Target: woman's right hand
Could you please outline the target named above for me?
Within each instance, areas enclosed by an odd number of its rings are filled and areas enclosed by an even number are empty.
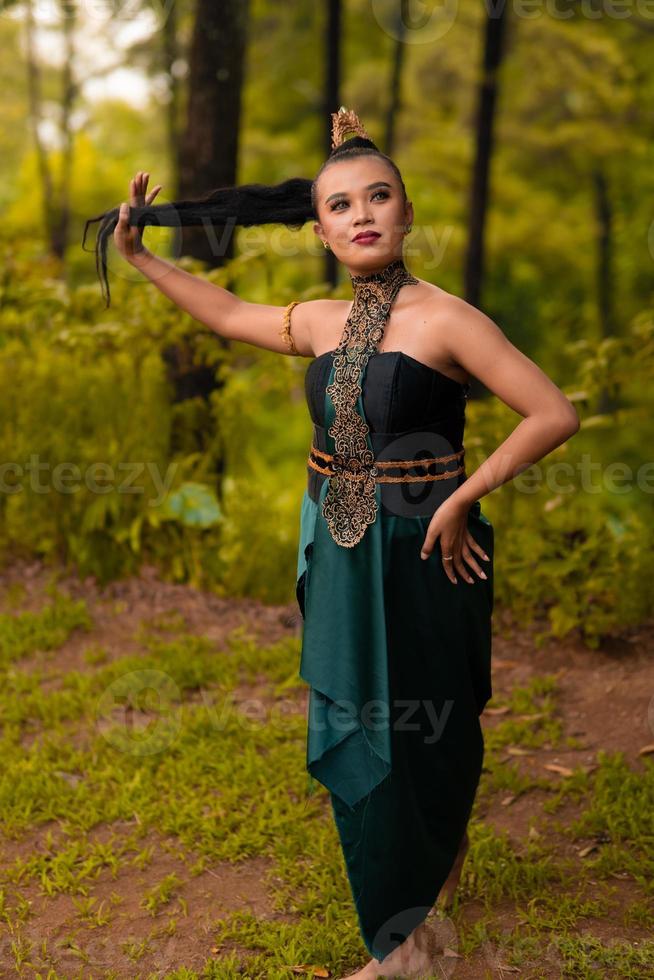
[[[141,234],[137,228],[128,224],[129,206],[136,207],[149,206],[162,188],[162,185],[157,185],[148,195],[146,191],[150,174],[146,172],[137,172],[136,176],[130,181],[129,190],[129,205],[124,202],[120,205],[118,221],[113,236],[116,247],[123,257],[129,261],[138,253],[143,251]]]

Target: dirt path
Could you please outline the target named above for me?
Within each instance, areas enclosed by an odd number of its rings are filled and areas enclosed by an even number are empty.
[[[101,861],[85,883],[87,895],[57,887],[49,895],[37,877],[14,872],[35,857],[52,855],[72,846],[58,819],[36,823],[16,837],[0,833],[0,891],[4,916],[0,930],[0,976],[160,978],[182,967],[199,973],[212,954],[222,951],[212,943],[216,922],[239,910],[251,913],[260,923],[299,923],[298,913],[280,909],[268,884],[275,871],[273,858],[258,853],[235,865],[229,861],[206,862],[191,874],[195,855],[171,834],[143,831],[137,812],[133,819],[94,826],[83,836],[86,849],[109,847],[116,859]],[[546,778],[548,785],[517,792],[509,785],[481,793],[476,818],[499,834],[505,834],[518,855],[530,840],[545,841],[556,854],[580,865],[590,855],[599,855],[606,841],[596,834],[572,838],[564,830],[583,811],[583,800],[566,798],[553,814],[546,805],[567,770],[579,767],[591,774],[598,767],[598,752],[622,752],[630,769],[644,775],[652,755],[641,750],[654,742],[654,623],[634,629],[592,651],[575,640],[547,643],[537,650],[533,638],[537,629],[517,630],[497,611],[495,617],[493,697],[481,721],[489,739],[510,713],[501,704],[536,677],[552,675],[556,684],[556,717],[563,730],[557,744],[506,745],[497,752],[527,782]],[[59,574],[56,589],[86,603],[93,624],[90,631],[75,630],[56,650],[37,649],[11,663],[10,671],[27,677],[42,672],[41,692],[57,691],[63,675],[75,670],[85,676],[97,668],[87,653],[101,646],[103,667],[142,650],[142,630],[168,637],[180,632],[204,637],[221,650],[234,629],[242,628],[261,645],[299,636],[301,625],[296,606],[266,607],[254,601],[226,599],[160,580],[153,569],[145,568],[140,577],[98,588],[94,582]],[[493,930],[466,955],[462,938],[489,914],[474,896],[474,882],[467,880],[460,908],[440,927],[451,956],[441,962],[440,975],[466,980],[500,977],[620,976],[611,970],[562,973],[560,953],[542,943],[531,967],[509,966],[504,939],[525,916],[513,899],[502,898],[492,910]],[[576,931],[605,943],[622,942],[636,947],[652,934],[654,902],[628,871],[610,871],[601,878],[613,901],[604,914],[592,914],[577,923]],[[2,613],[37,612],[47,604],[52,571],[37,563],[18,563],[0,576]],[[167,881],[174,896],[174,928],[159,909],[147,910],[142,899]],[[235,701],[257,694],[275,699],[265,677],[234,690]],[[300,686],[284,693],[304,712],[306,691]],[[643,912],[626,920],[617,913],[634,905]],[[39,732],[24,732],[20,744],[27,749]],[[100,908],[111,913],[106,924],[93,920]],[[651,976],[636,964],[624,976]],[[237,976],[233,965],[210,976]],[[170,913],[172,903],[164,896],[160,907]],[[248,942],[240,950],[247,965]]]

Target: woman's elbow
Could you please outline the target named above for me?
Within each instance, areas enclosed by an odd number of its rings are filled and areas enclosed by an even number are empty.
[[[560,413],[557,414],[556,421],[557,428],[560,429],[564,439],[569,438],[580,430],[581,422],[579,416],[575,407],[570,401],[566,399],[567,405],[564,405]]]

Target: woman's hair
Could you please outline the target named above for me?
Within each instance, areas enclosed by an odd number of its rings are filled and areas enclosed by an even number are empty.
[[[280,222],[298,231],[308,220],[319,220],[316,193],[318,179],[325,169],[336,160],[346,160],[370,155],[380,157],[391,167],[401,186],[406,202],[406,190],[399,170],[393,161],[378,149],[372,141],[360,136],[355,136],[333,149],[313,180],[299,177],[290,178],[276,185],[255,183],[217,189],[200,199],[129,208],[128,224],[142,230],[147,225],[165,227],[198,226],[251,226]],[[107,308],[111,305],[107,269],[107,247],[118,221],[120,209],[116,207],[88,220],[85,225],[82,247],[84,248],[90,223],[99,222],[94,249],[96,266]]]

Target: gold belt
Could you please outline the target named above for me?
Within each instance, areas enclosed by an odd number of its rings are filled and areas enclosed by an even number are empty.
[[[446,456],[415,460],[387,461],[376,460],[372,466],[363,465],[358,458],[348,459],[321,451],[312,445],[307,462],[308,466],[327,476],[341,475],[354,479],[366,479],[368,475],[374,475],[376,482],[384,483],[411,482],[423,482],[448,479],[466,471],[463,459],[457,469],[434,474],[392,476],[380,474],[379,470],[394,469],[425,468],[437,463],[447,463],[464,456],[465,448]],[[325,461],[329,466],[322,466],[313,456]]]

